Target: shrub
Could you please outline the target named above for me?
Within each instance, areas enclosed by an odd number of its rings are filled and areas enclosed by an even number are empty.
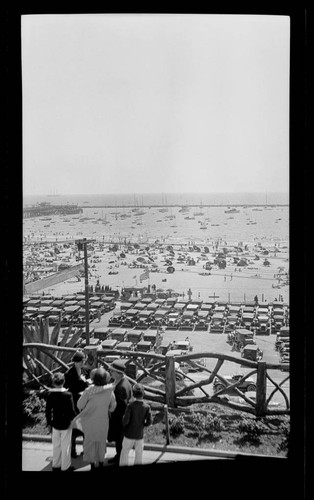
[[[175,437],[183,433],[184,433],[185,427],[185,422],[183,416],[178,416],[180,417],[175,417],[171,419],[170,418],[169,426],[170,434]]]
[[[289,446],[290,436],[290,425],[287,423],[283,423],[281,427],[281,430],[283,435],[283,439],[281,443],[279,444],[278,449],[280,451],[285,451],[287,450]]]
[[[206,417],[205,428],[206,432],[211,435],[212,434],[216,432],[218,433],[224,430],[224,426],[221,420],[216,416],[209,415]]]
[[[45,400],[37,395],[35,391],[25,398],[22,404],[23,406],[23,419],[24,423],[35,423],[41,420],[42,416],[45,411]]]
[[[205,437],[206,435],[211,436],[216,432],[220,432],[224,430],[224,426],[220,419],[217,416],[207,415],[206,416],[200,413],[193,413],[191,417],[191,422],[192,424],[200,434],[200,437]]]
[[[240,432],[244,434],[248,441],[255,442],[259,441],[260,436],[264,431],[265,430],[264,426],[260,421],[251,419],[244,419],[239,425],[238,427]]]

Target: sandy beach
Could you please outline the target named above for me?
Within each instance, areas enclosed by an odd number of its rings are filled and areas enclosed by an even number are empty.
[[[200,298],[205,301],[209,298],[218,298],[229,302],[236,301],[253,301],[256,294],[263,301],[279,300],[281,295],[283,301],[289,303],[289,285],[278,287],[278,279],[274,277],[280,271],[284,274],[288,268],[288,255],[284,251],[279,255],[266,256],[270,266],[263,266],[264,259],[254,260],[253,253],[245,252],[245,257],[249,259],[249,264],[245,267],[235,266],[232,252],[227,256],[225,269],[219,269],[217,265],[213,265],[209,275],[201,274],[206,272],[204,268],[206,261],[214,262],[214,253],[206,254],[202,257],[200,252],[191,251],[187,252],[176,250],[174,259],[168,252],[155,249],[148,251],[134,250],[126,254],[123,247],[117,252],[109,251],[108,247],[102,251],[96,250],[90,253],[89,258],[90,273],[89,284],[94,287],[99,279],[100,285],[109,286],[121,290],[126,287],[144,287],[155,285],[157,290],[172,291],[182,294],[187,298],[189,289],[192,293],[192,298]],[[80,282],[76,278],[72,278],[67,281],[44,290],[45,293],[60,295],[83,291],[85,286],[83,278]],[[195,265],[189,265],[185,262],[177,262],[178,255],[186,255],[195,261]],[[167,272],[168,264],[164,261],[170,259],[176,271],[171,274]],[[154,267],[137,260],[138,258],[147,261],[147,255],[154,259]],[[148,279],[141,281],[140,277],[144,272],[146,268],[150,269]],[[134,262],[144,267],[133,267]],[[117,274],[108,274],[112,272],[117,272]],[[124,257],[118,257],[122,253]]]
[[[289,303],[289,212],[287,206],[261,207],[240,207],[234,214],[222,207],[196,207],[168,208],[164,207],[109,209],[84,207],[82,215],[39,217],[23,220],[24,252],[24,270],[28,259],[41,266],[57,266],[61,263],[77,264],[75,258],[79,255],[75,241],[83,237],[94,241],[88,253],[89,269],[89,284],[95,286],[98,279],[101,285],[115,288],[156,286],[156,290],[171,290],[188,298],[188,290],[192,292],[191,298],[211,299],[216,298],[221,300],[243,302],[252,301],[256,294],[260,300],[271,302],[276,299]],[[85,288],[84,279],[72,278],[42,291],[56,295],[80,292]],[[219,253],[225,254],[226,267],[222,269],[214,262]],[[149,271],[149,277],[141,282],[140,277],[147,267]],[[236,259],[246,259],[246,265],[240,267]],[[117,252],[109,251],[115,242],[118,246]],[[167,272],[170,262],[175,271],[171,273]],[[210,274],[203,268],[211,264]]]

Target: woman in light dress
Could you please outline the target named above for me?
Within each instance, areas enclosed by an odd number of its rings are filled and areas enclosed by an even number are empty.
[[[104,464],[104,459],[106,452],[107,437],[109,424],[109,413],[113,411],[116,407],[116,401],[114,393],[114,384],[109,384],[110,376],[108,372],[103,368],[97,368],[91,372],[91,377],[93,384],[86,389],[82,394],[77,403],[80,413],[75,419],[74,425],[81,427],[84,433],[84,445],[83,460],[91,464],[91,471],[102,468]]]

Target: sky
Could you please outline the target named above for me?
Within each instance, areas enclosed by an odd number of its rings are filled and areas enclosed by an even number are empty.
[[[62,194],[252,192],[289,192],[289,104],[290,22],[287,16],[140,14],[22,15],[23,184],[23,195]]]

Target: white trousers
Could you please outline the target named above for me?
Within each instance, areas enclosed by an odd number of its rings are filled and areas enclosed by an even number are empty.
[[[142,464],[142,458],[144,446],[144,439],[131,439],[124,437],[123,439],[122,448],[119,465],[122,466],[127,466],[128,464],[128,459],[130,450],[133,448],[135,449],[135,458],[134,465]]]
[[[60,430],[53,428],[52,431],[53,460],[52,465],[55,468],[60,468],[64,471],[68,469],[71,465],[71,441],[72,429]]]

